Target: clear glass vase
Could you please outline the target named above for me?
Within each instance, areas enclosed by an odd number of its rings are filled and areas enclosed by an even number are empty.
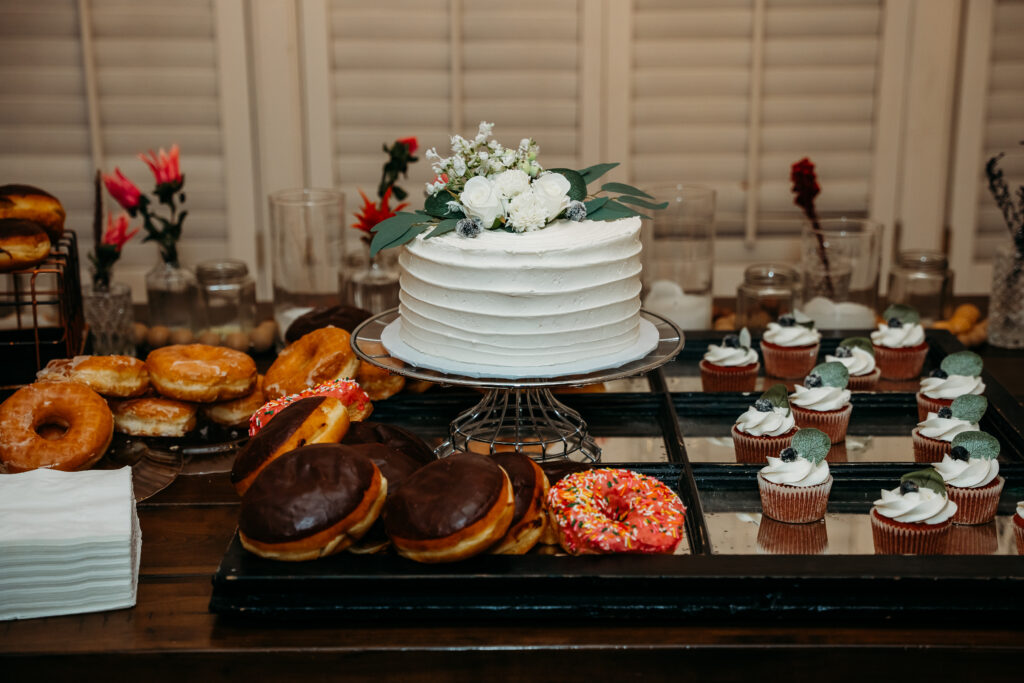
[[[375,314],[399,306],[399,285],[400,267],[398,263],[399,248],[382,250],[372,258],[367,255],[362,267],[351,273],[347,285],[347,301],[353,305]]]
[[[182,267],[175,261],[162,261],[146,274],[147,300],[150,326],[162,325],[170,330],[183,329],[195,332],[198,321],[198,286],[196,277],[192,271]]]
[[[83,295],[83,305],[85,317],[89,330],[89,339],[93,353],[99,355],[134,355],[133,332],[133,313],[130,287],[123,283],[114,283],[105,289],[86,289]]]
[[[998,248],[993,261],[993,276],[989,307],[988,340],[993,346],[1012,349],[1024,348],[1024,260],[1011,243]]]

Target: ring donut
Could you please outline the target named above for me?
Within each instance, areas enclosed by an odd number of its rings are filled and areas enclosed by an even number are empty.
[[[264,375],[258,375],[253,391],[249,394],[240,398],[227,401],[202,405],[202,412],[210,421],[225,427],[243,428],[247,426],[252,418],[266,401],[262,388],[264,379]]]
[[[300,392],[305,389],[337,379],[353,378],[360,363],[351,348],[349,332],[334,327],[326,327],[307,334],[284,349],[266,373],[264,391],[268,398],[273,399]]]
[[[116,431],[133,436],[168,437],[183,437],[196,427],[197,404],[154,396],[113,401],[110,403]]]
[[[111,443],[114,426],[111,410],[101,396],[84,385],[72,382],[44,382],[31,384],[20,389],[0,405],[0,460],[8,472],[20,472],[44,467],[68,471],[86,469],[101,458]],[[47,437],[41,436],[40,431],[46,431]]]
[[[51,249],[51,242],[46,232],[41,226],[26,220],[8,218],[0,220],[0,272],[24,269],[36,266],[47,258]]]
[[[151,383],[158,392],[166,397],[191,402],[208,403],[238,398],[250,394],[256,381],[257,371],[255,363],[247,354],[232,349],[201,344],[187,344],[162,347],[150,352],[146,360]]]
[[[93,356],[79,356],[69,359],[53,359],[41,370],[37,373],[37,380],[72,381],[84,384],[103,396],[113,398],[130,398],[144,395],[149,387],[149,373],[144,362],[131,356],[117,355],[97,355]]]

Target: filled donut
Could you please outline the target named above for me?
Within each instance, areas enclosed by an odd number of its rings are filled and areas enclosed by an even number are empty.
[[[367,457],[338,444],[316,444],[295,449],[268,465],[242,497],[239,520],[239,537],[244,548],[260,556],[277,560],[292,561],[312,560],[344,550],[368,531],[378,516],[384,503],[388,485],[377,466]]]
[[[149,372],[144,362],[131,356],[117,355],[95,355],[51,360],[44,368],[37,373],[37,379],[58,381],[74,381],[84,384],[98,393],[109,398],[127,398],[141,396],[149,389]]]
[[[63,232],[66,213],[60,201],[52,195],[36,187],[26,185],[9,184],[0,187],[0,219],[14,218],[29,221],[40,226],[48,236],[48,240],[55,244]]]
[[[434,563],[456,561],[481,553],[501,539],[507,532],[514,514],[514,502],[511,482],[501,467],[489,457],[470,453],[458,453],[424,466],[408,477],[397,492],[387,500],[384,516],[386,531],[398,553],[417,562]]]
[[[264,391],[268,398],[274,399],[300,392],[305,389],[334,380],[354,377],[360,363],[351,347],[349,333],[339,328],[327,327],[309,333],[284,349],[266,373]]]
[[[204,415],[211,421],[222,426],[232,428],[245,428],[253,417],[265,403],[265,398],[262,388],[264,379],[263,375],[258,375],[256,383],[251,393],[240,398],[209,404],[204,404],[201,409]]]
[[[285,343],[290,344],[313,331],[332,326],[346,331],[350,333],[361,323],[370,318],[374,314],[363,309],[343,304],[330,307],[316,308],[297,318],[290,324],[284,334]]]
[[[423,465],[401,452],[379,443],[368,443],[345,447],[352,451],[366,456],[377,466],[388,483],[388,496],[393,495],[410,475]],[[367,534],[357,543],[349,547],[350,552],[362,554],[380,552],[390,543],[383,525],[383,514],[373,525]]]
[[[24,269],[32,267],[37,265],[46,259],[50,252],[51,242],[45,230],[40,226],[30,221],[8,218],[0,220],[0,272]]]
[[[348,410],[350,421],[355,422],[363,420],[372,413],[373,405],[368,396],[357,383],[351,380],[334,380],[293,394],[266,402],[252,414],[249,423],[249,433],[251,437],[261,429],[279,412],[289,405],[301,399],[316,396],[331,396],[340,400]],[[264,377],[264,387],[266,381]]]
[[[232,349],[201,344],[168,345],[151,351],[146,360],[152,385],[161,395],[179,400],[206,403],[240,398],[251,393],[256,381],[257,371],[255,363],[247,354]]]
[[[548,480],[540,466],[529,457],[521,453],[511,451],[492,454],[492,459],[504,470],[511,480],[514,498],[514,512],[511,524],[507,533],[489,552],[497,554],[524,554],[534,547],[540,540],[546,524],[545,502],[549,487]]]
[[[399,426],[370,421],[365,421],[352,424],[342,440],[345,445],[369,444],[376,443],[385,445],[394,450],[398,451],[422,464],[428,464],[436,459],[434,452],[424,440],[410,431]]]
[[[154,396],[137,398],[111,401],[110,405],[114,420],[115,428],[117,432],[133,436],[165,437],[183,437],[196,427],[197,404]]]
[[[68,471],[86,469],[101,458],[111,443],[114,426],[111,412],[105,400],[98,394],[84,385],[71,382],[50,382],[44,381],[31,384],[20,389],[0,405],[0,461],[7,472],[18,472],[41,468],[50,468]]]

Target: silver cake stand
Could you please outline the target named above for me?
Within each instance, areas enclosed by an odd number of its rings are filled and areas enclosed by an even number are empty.
[[[476,405],[460,414],[449,424],[449,438],[434,451],[441,458],[455,451],[494,452],[510,450],[523,453],[538,461],[565,460],[598,462],[602,451],[587,431],[587,425],[578,412],[562,403],[552,394],[551,389],[584,386],[636,375],[657,368],[675,357],[683,347],[684,339],[681,330],[668,319],[645,310],[640,313],[657,330],[658,342],[654,349],[641,358],[610,368],[583,374],[538,379],[524,378],[511,379],[474,377],[429,369],[409,364],[389,354],[380,340],[385,328],[399,317],[398,309],[394,308],[376,315],[356,327],[352,334],[352,348],[362,360],[410,379],[471,388],[483,391],[485,395]]]

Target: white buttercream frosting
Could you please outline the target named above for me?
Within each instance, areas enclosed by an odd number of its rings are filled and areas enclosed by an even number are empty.
[[[900,327],[890,327],[885,323],[880,323],[878,329],[872,332],[870,336],[872,343],[878,346],[890,348],[900,348],[915,347],[925,342],[925,330],[920,323],[905,323]]]
[[[794,391],[789,397],[790,402],[807,410],[824,411],[837,410],[843,408],[850,403],[851,391],[847,389],[825,386],[809,388],[798,384],[794,386]]]
[[[808,328],[801,325],[784,326],[771,321],[763,334],[763,340],[779,346],[790,347],[808,346],[818,344],[821,336],[820,332],[813,328]]]
[[[400,280],[401,341],[430,356],[502,367],[534,367],[606,356],[633,346],[639,337],[640,307],[640,219],[635,217],[614,221],[558,221],[541,230],[519,234],[487,229],[474,238],[464,238],[453,232],[426,240],[422,234],[405,246],[399,258],[403,271]]]
[[[758,362],[758,358],[757,353],[753,349],[740,347],[733,348],[724,345],[709,344],[708,351],[704,354],[703,359],[715,365],[731,367],[738,367],[753,364]]]
[[[838,362],[844,365],[847,369],[850,376],[863,376],[872,373],[876,367],[874,356],[870,352],[858,347],[850,347],[852,355],[848,357],[841,357],[830,355],[825,355],[826,362]]]
[[[950,375],[946,378],[932,377],[926,377],[921,380],[920,389],[922,394],[933,399],[954,399],[960,396],[970,394],[981,395],[985,389],[985,385],[981,378],[964,375]]]
[[[924,421],[918,423],[918,433],[922,436],[933,439],[951,442],[956,435],[966,431],[979,431],[979,423],[972,423],[968,421],[956,418],[940,418],[936,412],[928,412],[927,417]]]
[[[999,474],[999,464],[997,459],[971,458],[966,461],[954,459],[947,453],[941,462],[933,463],[933,467],[942,477],[944,482],[949,485],[961,488],[979,488],[991,483]]]
[[[774,407],[771,412],[760,412],[752,406],[740,415],[735,424],[737,430],[755,436],[781,436],[792,430],[796,425],[791,411],[784,408]]]
[[[798,457],[790,462],[785,462],[779,457],[767,456],[768,465],[761,469],[760,473],[763,478],[773,483],[802,487],[815,486],[826,481],[830,475],[828,463],[824,460],[816,464],[802,457]]]
[[[946,521],[955,514],[957,506],[944,495],[939,494],[928,488],[923,488],[902,495],[898,487],[892,490],[882,490],[880,499],[874,501],[874,509],[882,516],[904,523],[921,523],[935,525]]]

